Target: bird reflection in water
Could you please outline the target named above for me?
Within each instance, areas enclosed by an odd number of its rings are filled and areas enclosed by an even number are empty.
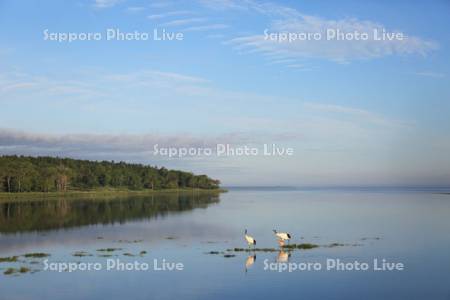
[[[291,253],[289,252],[285,252],[287,251],[280,250],[277,256],[276,261],[279,263],[284,263],[288,262],[291,255]]]
[[[256,254],[255,254],[248,256],[245,262],[245,273],[247,273],[249,267],[250,268],[255,262],[256,258]]]

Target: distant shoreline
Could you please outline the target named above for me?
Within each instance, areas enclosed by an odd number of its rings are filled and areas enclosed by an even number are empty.
[[[178,189],[165,189],[153,190],[149,189],[143,190],[110,189],[89,190],[83,191],[76,190],[63,192],[24,192],[16,193],[0,192],[0,203],[12,200],[26,200],[45,199],[68,198],[80,197],[94,199],[113,198],[123,196],[137,196],[156,195],[170,193],[223,193],[228,191],[225,189],[210,189],[188,188],[182,188]]]
[[[225,185],[224,188],[228,190],[272,190],[295,191],[361,191],[368,192],[375,191],[373,192],[384,191],[397,191],[418,192],[422,192],[436,194],[450,194],[450,186],[436,186],[438,187],[430,186],[376,186],[378,185],[370,186],[277,186],[229,186]]]

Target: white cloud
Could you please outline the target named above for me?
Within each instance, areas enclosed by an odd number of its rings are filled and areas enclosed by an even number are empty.
[[[154,88],[173,93],[179,93],[194,94],[204,90],[209,82],[209,79],[171,72],[164,72],[156,70],[142,70],[128,73],[106,73],[98,70],[93,77],[83,73],[77,73],[76,77],[82,79],[74,80],[61,78],[38,76],[31,74],[20,73],[16,72],[0,73],[0,101],[10,99],[29,99],[42,98],[53,99],[58,96],[73,97],[84,99],[112,98],[116,95],[119,87],[123,89],[127,88],[144,90]],[[31,93],[34,97],[28,97]]]
[[[137,13],[145,10],[145,7],[137,6],[132,6],[134,7],[129,7],[125,10],[128,12],[133,13]]]
[[[208,34],[206,37],[206,38],[211,39],[221,39],[225,37],[225,35],[223,34]]]
[[[420,71],[422,72],[417,72],[414,74],[421,76],[436,78],[443,78],[447,76],[443,73],[430,71]]]
[[[218,10],[235,9],[245,9],[245,5],[242,5],[247,1],[241,1],[243,2],[231,0],[199,0],[199,3],[209,8]]]
[[[152,1],[149,5],[150,7],[155,8],[165,8],[173,5],[174,4],[170,1],[164,0],[166,1]]]
[[[314,58],[343,63],[358,59],[372,59],[386,56],[414,54],[425,55],[431,51],[437,49],[438,45],[434,42],[396,30],[388,30],[385,25],[367,20],[359,20],[354,18],[328,19],[304,14],[295,9],[274,3],[245,0],[239,1],[227,0],[203,1],[198,1],[206,7],[219,10],[231,9],[260,14],[266,16],[269,21],[267,28],[260,29],[260,33],[254,34],[249,34],[231,39],[227,44],[233,45],[234,49],[242,53],[261,53],[268,59],[305,59]],[[313,39],[301,41],[276,41],[265,38],[264,31],[266,29],[271,33],[320,33],[322,37],[319,41]],[[352,40],[338,41],[334,39],[327,40],[327,29],[347,33],[369,34],[368,40]],[[378,30],[378,34],[384,31],[391,33],[402,33],[406,38],[402,40],[398,38],[393,40],[386,39],[379,41],[374,38],[374,30]]]
[[[180,19],[174,20],[161,24],[161,26],[168,26],[166,27],[174,26],[178,26],[187,25],[195,23],[200,23],[206,21],[206,19],[204,18],[186,18],[184,19]]]
[[[13,83],[1,85],[0,83],[0,91],[3,92],[8,92],[20,90],[29,89],[37,86],[37,84],[33,82],[16,82],[18,83]]]
[[[95,86],[86,82],[73,80],[65,80],[57,78],[52,78],[17,72],[12,72],[8,73],[0,73],[0,95],[4,99],[11,99],[11,97],[19,97],[24,93],[32,93],[34,97],[43,94],[47,96],[76,95],[84,97],[93,97],[98,96],[101,94]]]
[[[223,24],[208,24],[210,25],[194,26],[183,29],[183,31],[202,31],[215,30],[219,30],[229,28],[229,25]]]
[[[318,58],[338,62],[346,62],[357,59],[368,59],[379,58],[384,56],[414,54],[425,55],[432,50],[437,49],[437,45],[433,42],[421,39],[413,36],[409,36],[404,39],[386,40],[375,40],[374,34],[374,30],[379,32],[388,31],[383,25],[369,21],[362,21],[354,19],[329,20],[317,17],[309,16],[301,16],[303,17],[292,19],[276,20],[272,22],[267,31],[268,34],[290,33],[299,34],[319,34],[317,39],[312,38],[300,40],[299,39],[291,41],[285,40],[275,40],[262,33],[260,34],[241,37],[230,40],[229,44],[233,45],[237,50],[244,51],[256,51],[279,58],[296,58],[300,59],[309,58]],[[368,38],[365,40],[338,40],[334,38],[328,38],[327,35],[329,31],[337,32],[367,34]]]
[[[116,5],[121,2],[123,1],[121,0],[95,0],[94,5],[94,7],[102,9],[103,8],[107,8],[112,7]]]
[[[166,18],[174,16],[186,15],[190,15],[195,13],[194,12],[186,10],[181,10],[177,11],[171,11],[164,13],[158,14],[154,14],[147,16],[148,19],[153,20],[157,20]]]
[[[309,102],[305,102],[304,105],[305,108],[318,112],[332,113],[336,114],[345,115],[351,116],[357,118],[365,123],[370,123],[378,125],[394,127],[401,126],[406,126],[407,123],[389,119],[380,115],[363,109],[345,106],[331,104],[317,103]]]
[[[143,70],[124,74],[106,75],[105,79],[110,79],[118,81],[139,83],[152,82],[166,82],[170,84],[190,83],[194,84],[205,83],[209,82],[209,80],[203,78],[191,76],[186,75],[177,73],[169,72],[165,72],[154,70]]]

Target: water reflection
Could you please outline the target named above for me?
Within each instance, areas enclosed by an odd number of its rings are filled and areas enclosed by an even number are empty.
[[[256,259],[256,254],[254,254],[249,256],[248,256],[245,262],[245,271],[247,274],[248,269],[255,263]]]
[[[280,250],[277,256],[276,261],[279,263],[284,263],[288,262],[291,255],[291,253],[289,252],[285,252],[287,251]]]
[[[14,201],[0,204],[0,233],[5,234],[66,228],[97,224],[106,224],[123,223],[133,220],[141,220],[161,217],[174,213],[191,210],[197,208],[205,208],[210,204],[219,202],[219,193],[171,193],[148,196],[139,196],[97,200],[91,199],[74,199]]]

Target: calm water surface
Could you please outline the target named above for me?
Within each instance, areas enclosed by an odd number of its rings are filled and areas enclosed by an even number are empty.
[[[44,270],[43,258],[19,258],[19,262],[0,262],[0,299],[173,299],[177,297],[184,299],[279,299],[450,299],[450,196],[417,190],[353,190],[233,189],[227,193],[218,195],[173,195],[96,201],[88,200],[34,201],[0,204],[0,258],[34,252],[49,253],[48,262],[100,262],[105,269],[99,271],[53,272]],[[225,251],[237,247],[247,247],[242,237],[245,228],[256,238],[258,248],[278,248],[271,229],[287,231],[293,235],[293,243],[312,243],[322,246],[314,249],[278,252],[243,252]],[[368,262],[372,267],[373,259],[384,259],[405,264],[405,271],[325,271],[326,259],[339,259],[344,262]],[[153,268],[153,259],[184,263],[184,271],[105,271],[107,259],[118,259],[123,262],[148,263]],[[298,263],[317,262],[324,266],[321,271],[278,272],[264,269],[266,264],[278,262]],[[6,268],[28,266],[33,272],[17,275],[3,275]],[[78,250],[93,256],[77,257],[72,255]],[[110,252],[98,251],[105,248],[121,248]],[[325,247],[332,243],[343,244],[336,247]],[[136,256],[125,256],[125,252]]]

